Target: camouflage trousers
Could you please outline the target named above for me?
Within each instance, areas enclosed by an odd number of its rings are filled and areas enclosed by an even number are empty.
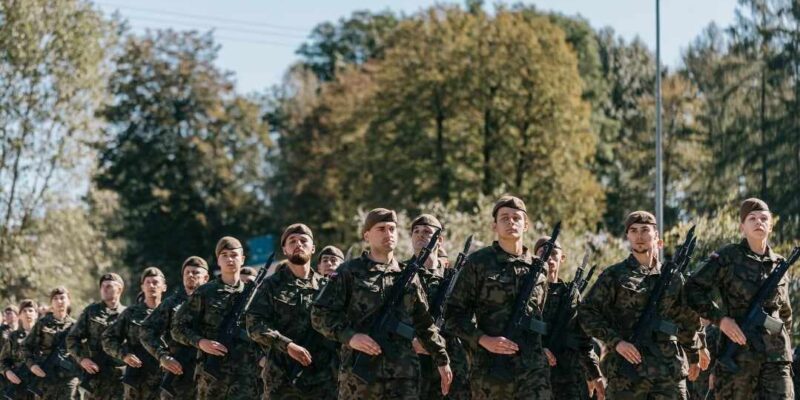
[[[285,384],[274,387],[270,390],[265,387],[265,393],[263,397],[264,400],[337,400],[337,392],[336,387],[332,384],[326,384],[313,387],[299,389],[289,384]]]
[[[441,395],[441,378],[438,371],[438,367],[434,365],[429,356],[420,356],[421,379],[420,380],[420,398],[423,400],[444,399],[461,400],[469,400],[471,397],[469,379],[469,365],[466,352],[460,340],[447,337],[447,350],[450,357],[450,364],[453,374],[453,381],[447,396]]]
[[[379,400],[383,399],[390,400],[414,400],[419,399],[419,384],[417,379],[409,378],[376,378],[374,382],[366,384],[353,374],[348,371],[344,371],[339,374],[338,393],[338,398],[343,400],[358,399],[362,399]]]
[[[764,362],[749,352],[743,352],[736,358],[736,362],[740,368],[739,372],[735,374],[725,371],[719,363],[715,369],[715,390],[716,399],[734,400],[745,399],[772,400],[794,399],[794,390],[791,373],[791,365],[787,362]]]
[[[537,368],[525,370],[515,375],[513,379],[507,380],[499,380],[489,375],[489,368],[476,368],[472,370],[470,386],[471,386],[471,398],[475,400],[512,399],[551,400],[552,394],[549,379],[549,366],[543,365]]]
[[[688,399],[688,395],[685,378],[676,381],[673,377],[657,378],[643,377],[634,382],[622,376],[608,377],[608,386],[606,390],[606,397],[610,399],[629,400],[684,400]]]
[[[701,372],[697,380],[693,382],[687,382],[688,396],[690,400],[706,400],[706,396],[709,391],[709,381],[711,373],[712,368],[710,368],[705,371]],[[712,399],[714,398],[713,394],[709,395],[708,399]]]
[[[83,400],[119,400],[123,398],[124,394],[124,389],[121,381],[122,373],[120,369],[115,367],[101,367],[101,371],[98,376],[94,376],[88,385],[90,392],[84,393]]]
[[[77,377],[70,379],[66,379],[62,381],[49,382],[44,385],[43,390],[43,396],[38,399],[43,400],[78,400],[81,398],[77,389],[78,381]]]
[[[261,389],[262,387],[260,378],[255,374],[246,374],[234,372],[225,373],[220,379],[216,380],[203,373],[198,373],[197,386],[197,400],[216,400],[220,399],[233,400],[251,400],[260,398],[263,394]]]
[[[551,376],[550,383],[553,400],[588,400],[588,389],[583,372],[579,365],[575,365],[573,369],[566,371],[559,369],[553,368],[549,371]]]
[[[184,371],[184,374],[173,381],[173,384],[175,392],[175,396],[171,396],[162,390],[159,389],[160,393],[159,394],[161,400],[197,400],[197,387],[193,371]]]
[[[135,386],[124,385],[124,400],[160,400],[161,391],[159,387],[161,380],[160,370],[157,369],[145,375],[141,381]]]

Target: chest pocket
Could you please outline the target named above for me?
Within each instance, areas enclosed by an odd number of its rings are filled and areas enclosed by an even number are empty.
[[[491,306],[500,307],[507,304],[514,299],[517,293],[516,282],[516,277],[507,271],[495,272],[487,276],[486,280],[483,286],[483,293],[481,293],[481,299]]]
[[[204,316],[204,321],[207,325],[216,327],[222,320],[225,316],[228,303],[229,296],[223,296],[223,297],[215,299],[211,302],[207,308],[206,312]]]
[[[621,278],[618,282],[619,289],[615,303],[619,309],[629,309],[640,310],[646,303],[651,290],[648,284],[646,277],[642,276],[629,276]]]
[[[354,293],[352,298],[356,309],[360,315],[355,316],[359,319],[376,308],[380,306],[382,300],[381,289],[377,283],[367,282],[359,279],[355,279],[353,289]]]

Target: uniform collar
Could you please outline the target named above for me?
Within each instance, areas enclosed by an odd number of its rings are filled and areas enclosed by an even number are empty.
[[[532,264],[532,258],[528,248],[525,246],[523,246],[523,253],[519,256],[511,254],[502,249],[498,241],[494,241],[492,246],[497,256],[497,261],[501,263],[506,263],[521,262],[527,264]]]
[[[387,264],[383,264],[375,261],[370,258],[367,252],[362,254],[362,260],[365,264],[367,270],[372,271],[398,272],[402,272],[400,266],[396,259],[397,258],[392,258]]]
[[[634,255],[630,254],[628,258],[627,258],[625,262],[628,267],[633,270],[641,273],[645,275],[658,274],[660,273],[662,264],[658,260],[656,268],[648,268],[647,266],[641,265]]]
[[[300,278],[294,275],[287,264],[277,272],[280,276],[281,280],[288,282],[289,285],[304,288],[309,288],[318,289],[320,286],[320,282],[323,277],[313,269],[310,269],[310,273],[307,278]]]
[[[752,251],[746,239],[742,239],[739,244],[742,249],[747,257],[755,260],[761,262],[768,260],[772,261],[774,263],[778,263],[782,261],[782,258],[775,253],[772,249],[770,245],[767,245],[767,249],[765,255],[759,255]]]

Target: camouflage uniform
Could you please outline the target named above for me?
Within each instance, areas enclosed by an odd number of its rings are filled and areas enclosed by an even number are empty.
[[[701,371],[698,379],[694,382],[687,382],[689,389],[689,396],[690,400],[706,400],[706,395],[709,391],[709,378],[713,371],[713,366],[717,358],[718,350],[718,344],[720,332],[717,326],[709,324],[700,332],[698,339],[700,342],[700,349],[704,348],[708,350],[710,354],[710,367],[704,371]],[[708,398],[713,398],[713,393]]]
[[[520,352],[511,357],[514,379],[508,380],[495,378],[489,374],[494,356],[479,344],[480,336],[501,336],[512,311],[523,278],[530,270],[533,259],[527,247],[521,256],[511,255],[503,250],[497,241],[490,246],[476,251],[467,258],[453,292],[447,304],[446,331],[451,332],[463,341],[473,353],[470,382],[472,399],[550,399],[549,370],[543,352],[540,334],[529,333],[527,343],[520,343]],[[546,275],[542,273],[528,302],[526,313],[541,319],[546,293]]]
[[[559,337],[554,339],[563,344],[560,349],[551,349],[557,360],[556,366],[550,369],[550,380],[554,399],[579,400],[588,398],[587,380],[594,380],[601,377],[598,357],[594,351],[591,340],[577,323],[577,309],[581,301],[581,295],[576,291],[570,296],[568,284],[560,280],[549,284],[548,294],[543,315],[543,319],[552,330],[557,318],[559,309],[565,304],[569,319]],[[551,338],[547,335],[544,342],[546,348]],[[549,335],[554,332],[548,331]]]
[[[184,345],[190,345],[199,349],[199,343],[201,339],[217,340],[222,321],[230,311],[245,289],[245,283],[241,281],[234,285],[227,285],[219,277],[198,288],[178,310],[175,314],[171,331],[173,338]],[[258,347],[247,336],[243,328],[232,349],[228,348],[228,354],[221,359],[222,376],[215,380],[203,372],[203,359],[211,356],[203,353],[197,367],[198,399],[202,400],[211,399],[255,399],[261,397],[261,387],[258,374],[258,362],[260,355]]]
[[[315,329],[328,338],[342,343],[340,354],[341,362],[339,378],[339,397],[346,399],[362,398],[379,399],[417,399],[419,395],[419,360],[413,352],[411,341],[398,335],[389,335],[388,343],[383,346],[381,355],[376,358],[375,372],[377,377],[373,383],[366,384],[353,374],[351,370],[355,355],[353,349],[348,345],[351,338],[357,333],[367,334],[386,293],[400,275],[404,266],[393,259],[386,265],[371,260],[365,252],[361,257],[346,262],[339,267],[329,283],[314,302],[311,313],[312,323]],[[428,311],[428,306],[419,278],[415,277],[406,289],[401,309],[396,317],[406,324],[413,325],[415,334],[425,348],[431,351],[434,362],[438,367],[449,363],[444,340],[440,335]]]
[[[605,342],[609,351],[601,366],[608,380],[607,397],[613,399],[687,399],[687,390],[684,378],[688,375],[688,362],[695,363],[699,360],[695,336],[700,326],[699,317],[686,306],[683,291],[684,282],[681,274],[675,274],[667,292],[662,301],[658,311],[661,329],[654,333],[650,344],[644,343],[637,348],[643,360],[636,368],[638,378],[632,378],[623,370],[628,363],[614,349],[620,341],[629,339],[638,320],[660,275],[660,269],[649,271],[632,255],[624,261],[609,267],[601,274],[579,309],[579,320],[586,333]]]
[[[124,396],[125,400],[157,400],[160,396],[159,386],[161,378],[161,374],[158,361],[145,351],[140,341],[141,327],[143,321],[152,313],[153,309],[147,307],[144,302],[139,302],[124,310],[120,315],[102,334],[102,342],[103,350],[109,355],[122,362],[125,356],[129,354],[134,354],[143,362],[138,371],[127,371],[133,367],[126,366],[125,375],[136,373],[139,377],[124,384]]]
[[[430,356],[420,355],[421,366],[420,399],[437,399],[446,398],[459,400],[470,399],[469,376],[469,370],[466,352],[460,339],[442,332],[446,342],[448,354],[453,375],[453,380],[448,395],[444,398],[441,393],[441,378],[436,367],[431,361]],[[444,280],[449,278],[456,272],[451,269],[445,269],[439,264],[435,269],[424,268],[420,270],[419,277],[425,291],[426,299],[430,303],[439,291]]]
[[[176,397],[171,397],[162,393],[161,399],[188,400],[194,400],[196,396],[196,386],[194,382],[194,361],[198,351],[193,347],[183,345],[174,340],[170,332],[174,315],[179,307],[189,298],[183,287],[179,287],[174,293],[164,299],[154,311],[142,323],[140,331],[140,341],[147,351],[158,360],[166,356],[175,357],[178,352],[189,354],[189,363],[182,362],[183,374],[173,381]]]
[[[51,313],[43,317],[39,319],[23,342],[23,355],[27,366],[39,365],[43,369],[47,369],[44,363],[50,354],[54,351],[58,351],[65,355],[64,359],[67,363],[56,368],[57,373],[51,374],[44,378],[36,378],[43,393],[41,400],[72,400],[80,398],[77,388],[78,380],[78,366],[71,362],[66,355],[66,348],[55,348],[61,335],[65,335],[67,330],[74,326],[75,320],[69,316],[59,322]]]
[[[715,391],[717,398],[734,399],[753,398],[753,393],[759,393],[759,399],[792,399],[793,393],[790,365],[792,360],[790,344],[792,313],[788,295],[786,275],[774,295],[763,303],[764,311],[784,322],[781,332],[771,335],[761,328],[761,335],[748,335],[747,344],[739,350],[734,360],[742,369],[736,374],[726,371],[718,363],[715,372]],[[744,239],[741,243],[726,246],[714,253],[700,269],[688,280],[687,291],[690,303],[700,315],[718,325],[724,316],[730,316],[740,323],[757,291],[768,275],[783,258],[768,248],[766,255],[760,256],[751,251]],[[722,304],[717,305],[710,294],[718,289]],[[720,351],[728,344],[727,337],[722,337]]]
[[[297,278],[287,265],[265,280],[246,314],[247,329],[251,339],[260,345],[268,354],[267,366],[261,374],[265,384],[265,399],[336,399],[336,373],[334,361],[335,344],[323,337],[312,328],[310,317],[311,302],[319,293],[322,276],[312,270],[308,278]],[[312,356],[312,365],[297,371],[302,373],[296,383],[290,382],[289,370],[300,366],[287,354],[287,346],[293,342],[306,348]]]
[[[122,364],[105,353],[102,347],[101,338],[102,332],[116,320],[126,307],[120,304],[114,309],[108,308],[105,303],[101,301],[90,305],[85,308],[71,329],[67,337],[67,347],[69,352],[78,364],[82,358],[89,358],[99,366],[100,370],[97,374],[91,375],[82,371],[83,375],[81,384],[81,388],[87,390],[86,400],[117,400],[123,398],[123,386],[121,382],[122,372]]]
[[[30,381],[30,377],[31,373],[26,365],[22,343],[27,336],[27,334],[21,326],[10,334],[0,351],[0,374],[2,374],[7,386],[3,388],[5,395],[14,399],[25,400],[34,400],[34,395],[24,390],[24,388]],[[6,380],[5,373],[11,369],[23,382],[19,385],[15,385]]]

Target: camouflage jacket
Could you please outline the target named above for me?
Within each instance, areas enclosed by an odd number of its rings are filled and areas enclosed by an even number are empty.
[[[241,280],[235,285],[226,285],[221,278],[217,278],[198,288],[176,312],[173,320],[171,329],[172,337],[181,344],[198,348],[198,344],[201,339],[219,340],[219,332],[223,320],[243,293],[245,288],[245,283]],[[234,343],[233,348],[228,348],[228,352],[221,362],[221,369],[230,377],[241,375],[258,376],[258,367],[257,363],[261,353],[258,348],[248,337],[243,328]]]
[[[4,375],[6,371],[24,366],[25,366],[25,357],[22,344],[28,333],[21,327],[11,333],[0,350],[0,374]]]
[[[68,330],[74,327],[76,321],[72,317],[68,316],[63,320],[57,320],[51,312],[37,321],[30,333],[23,341],[23,354],[27,367],[38,365],[46,370],[48,368],[44,364],[48,357],[53,351],[57,351],[64,355],[64,363],[58,364],[59,377],[76,377],[78,372],[77,364],[71,363],[66,355],[67,349],[63,347],[56,348],[60,339],[60,335],[66,335]]]
[[[513,311],[515,300],[521,288],[523,278],[531,269],[533,258],[526,247],[522,256],[515,256],[504,251],[497,241],[490,246],[479,250],[470,255],[463,266],[453,291],[447,303],[445,330],[462,339],[474,351],[473,370],[488,370],[492,354],[478,344],[480,337],[486,335],[494,337],[501,336]],[[531,332],[526,343],[521,343],[521,349],[512,360],[514,370],[527,370],[540,368],[545,363],[540,334],[535,334]],[[546,275],[541,273],[526,306],[525,314],[541,320],[547,289]]]
[[[86,358],[91,359],[101,367],[101,373],[105,369],[121,366],[122,364],[107,355],[102,348],[102,334],[120,315],[127,308],[121,304],[114,309],[109,309],[103,301],[92,304],[86,307],[78,318],[77,322],[72,327],[66,339],[68,351],[73,358],[79,363],[81,359]]]
[[[303,374],[297,384],[301,386],[313,386],[321,384],[333,384],[336,380],[334,376],[334,362],[335,344],[325,338],[312,328],[310,315],[312,302],[319,292],[323,277],[311,269],[309,278],[298,278],[293,274],[288,266],[284,266],[266,280],[260,288],[246,314],[246,323],[249,336],[270,355],[264,375],[270,379],[269,386],[276,387],[286,383],[291,377],[285,376],[293,369],[300,373],[299,365],[287,353],[287,346],[293,342],[307,349],[312,355],[312,365],[303,369]]]
[[[553,329],[559,309],[565,304],[568,320],[564,329],[556,340],[562,341],[563,345],[560,352],[552,349],[557,359],[557,364],[551,373],[564,375],[577,373],[580,368],[587,379],[595,379],[601,377],[599,358],[595,352],[590,338],[577,323],[577,310],[581,300],[581,296],[576,289],[570,297],[568,291],[569,287],[567,283],[560,280],[548,285],[548,294],[542,319]],[[548,334],[545,338],[545,348],[554,331],[548,329]]]
[[[371,260],[365,252],[361,257],[347,261],[337,269],[331,280],[315,301],[312,307],[311,317],[314,328],[328,338],[342,343],[341,352],[341,363],[346,369],[352,363],[353,349],[348,345],[351,338],[357,333],[369,334],[370,327],[389,290],[401,274],[404,266],[393,259],[386,265]],[[422,344],[432,355],[435,364],[441,366],[449,363],[444,340],[440,335],[428,311],[428,305],[418,275],[405,289],[402,305],[396,316],[400,321],[413,326],[416,336]],[[419,373],[419,361],[412,349],[410,340],[398,335],[389,335],[388,343],[383,346],[376,375],[380,377],[407,378],[417,378]]]
[[[176,291],[164,299],[151,313],[142,323],[140,331],[140,341],[145,348],[155,359],[160,360],[162,356],[173,355],[181,348],[186,348],[190,347],[179,343],[173,339],[170,330],[171,330],[173,318],[176,312],[188,299],[188,295],[183,287],[179,287]]]
[[[603,271],[579,308],[579,320],[586,333],[605,342],[609,351],[608,368],[615,368],[621,364],[621,358],[615,352],[616,345],[622,340],[629,341],[635,326],[660,276],[660,265],[657,270],[649,271],[638,262],[631,254],[625,261],[609,267]],[[639,368],[639,374],[647,376],[678,378],[688,373],[688,362],[695,364],[698,360],[696,334],[700,327],[699,317],[686,304],[684,292],[684,280],[682,274],[675,274],[667,292],[659,306],[658,317],[662,320],[658,324],[660,328],[643,344],[645,348],[639,348],[643,361]]]
[[[7,340],[8,340],[10,336],[15,330],[10,326],[6,324],[0,324],[0,348],[2,348]]]
[[[120,315],[102,334],[102,346],[104,351],[112,357],[122,362],[125,356],[134,353],[142,361],[144,370],[148,373],[158,371],[158,362],[145,351],[139,338],[142,331],[142,322],[152,313],[153,309],[148,308],[146,304],[142,301],[135,304],[125,309]]]
[[[741,243],[729,245],[712,254],[696,273],[692,275],[687,285],[687,296],[692,307],[702,316],[718,325],[722,317],[728,316],[740,322],[747,312],[749,304],[766,278],[783,258],[768,247],[766,255],[760,256],[751,251],[747,243],[744,239]],[[785,275],[778,286],[778,290],[762,304],[764,311],[772,316],[784,322],[781,332],[771,335],[762,328],[759,337],[748,337],[747,349],[758,348],[770,361],[791,362],[791,332],[792,312],[788,291],[787,279]],[[717,304],[712,294],[718,290],[722,304]]]

